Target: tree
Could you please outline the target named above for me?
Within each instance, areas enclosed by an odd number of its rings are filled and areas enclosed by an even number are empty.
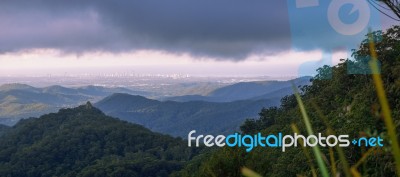
[[[400,2],[397,0],[367,0],[372,6],[383,14],[397,21],[400,21]],[[393,17],[395,16],[389,14],[390,10],[396,17]]]

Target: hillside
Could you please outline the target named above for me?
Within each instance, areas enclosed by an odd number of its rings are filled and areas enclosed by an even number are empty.
[[[99,110],[88,104],[71,109],[63,109],[58,112],[45,115],[38,118],[24,119],[11,128],[7,133],[0,137],[0,176],[24,176],[28,177],[41,176],[124,176],[141,177],[166,176],[170,173],[180,169],[184,163],[193,157],[199,149],[190,149],[184,141],[168,136],[155,133],[139,125],[128,123],[105,115]]]
[[[272,100],[247,100],[223,103],[219,103],[199,101],[182,102],[168,101],[163,102],[155,100],[148,99],[144,97],[125,94],[115,94],[106,98],[94,105],[108,115],[120,118],[132,122],[140,124],[154,131],[165,133],[176,136],[186,137],[188,132],[192,130],[196,130],[201,133],[218,134],[225,134],[238,130],[241,123],[248,118],[256,117],[258,112],[264,107],[276,106],[279,102]]]
[[[221,102],[227,102],[252,99],[252,100],[269,99],[277,99],[278,102],[282,97],[288,95],[293,94],[292,84],[299,86],[304,86],[310,84],[310,77],[302,77],[287,81],[268,81],[246,82],[242,82],[216,89],[209,93],[205,96],[199,95],[190,95],[174,97],[166,98],[165,100],[177,101],[181,102],[192,101],[198,101]]]
[[[116,92],[120,93],[143,94],[142,92],[137,92],[122,88],[107,88],[95,86],[89,86],[77,88],[67,88],[60,86],[53,86],[42,88],[37,88],[23,84],[6,84],[1,86],[0,87],[0,124],[13,125],[21,118],[36,117],[47,113],[54,112],[61,108],[72,107],[85,103],[87,101],[97,101]]]
[[[0,124],[0,136],[10,129],[10,127]]]
[[[395,138],[400,139],[400,71],[400,27],[396,26],[384,33],[379,31],[371,34],[376,39],[380,39],[376,44],[376,50],[378,54],[381,70],[378,77],[382,77],[384,87],[393,118],[393,122],[385,124],[383,110],[377,95],[376,86],[368,66],[370,50],[369,41],[364,39],[359,48],[353,52],[354,60],[342,59],[338,65],[331,67],[325,66],[318,69],[318,74],[312,79],[312,85],[301,88],[303,92],[300,96],[309,117],[313,131],[321,133],[325,136],[332,134],[339,135],[349,135],[350,139],[377,137],[384,137],[384,147],[375,148],[353,145],[340,148],[331,148],[319,146],[326,162],[326,167],[330,176],[399,176],[396,170],[400,165],[395,162],[394,148],[400,148],[391,144],[388,131],[388,125],[392,125],[397,133],[392,134]],[[200,166],[196,160],[177,176],[205,177],[210,176],[227,176],[242,177],[240,170],[243,166],[253,170],[263,176],[313,176],[313,169],[319,177],[321,170],[315,160],[317,156],[310,148],[291,147],[284,152],[278,148],[256,147],[249,153],[243,148],[230,148],[226,147],[218,150],[208,158],[204,158]],[[284,135],[294,134],[293,125],[298,127],[300,134],[309,135],[306,130],[304,119],[300,111],[300,107],[293,94],[282,100],[280,108],[261,109],[259,119],[248,119],[240,128],[244,134],[255,134],[259,132],[263,134],[275,134],[280,132]],[[371,154],[365,154],[369,150]]]

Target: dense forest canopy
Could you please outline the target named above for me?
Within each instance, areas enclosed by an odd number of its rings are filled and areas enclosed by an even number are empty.
[[[63,109],[56,113],[45,115],[41,117],[22,120],[6,132],[0,139],[0,176],[69,176],[73,177],[80,176],[149,176],[167,176],[172,172],[181,169],[185,162],[194,157],[200,149],[194,149],[188,148],[186,143],[181,139],[155,133],[139,125],[133,124],[107,116],[97,109],[89,104],[72,109]]]

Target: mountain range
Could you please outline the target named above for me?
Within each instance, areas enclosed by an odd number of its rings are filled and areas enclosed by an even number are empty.
[[[278,106],[281,98],[292,93],[292,84],[298,85],[307,85],[311,82],[309,77],[304,77],[288,81],[272,81],[242,82],[216,89],[207,94],[207,96],[195,95],[190,95],[178,97],[171,97],[159,100],[149,99],[143,96],[149,95],[149,92],[139,91],[135,91],[125,88],[109,88],[97,86],[91,86],[72,88],[68,88],[60,86],[54,86],[38,88],[22,84],[8,84],[0,86],[0,124],[13,125],[22,118],[35,117],[52,112],[56,112],[60,109],[74,107],[87,101],[96,102],[95,106],[107,114],[121,119],[140,124],[154,131],[165,133],[175,136],[185,137],[188,131],[195,129],[199,132],[218,134],[225,134],[239,130],[239,125],[248,118],[252,118],[257,117],[258,112],[264,107]]]
[[[140,124],[154,131],[165,133],[176,136],[186,137],[189,131],[194,130],[200,133],[217,134],[228,134],[238,130],[243,121],[248,118],[253,118],[257,116],[259,111],[264,107],[278,106],[280,99],[270,100],[245,100],[222,103],[199,101],[180,102],[172,101],[161,101],[153,100],[140,96],[135,96],[127,94],[114,94],[106,98],[94,105],[108,115],[132,122]]]
[[[0,124],[13,125],[21,118],[36,117],[48,113],[57,111],[61,108],[73,107],[88,101],[98,101],[101,99],[114,93],[121,93],[140,94],[144,95],[147,93],[134,91],[124,88],[108,88],[97,86],[89,86],[74,88],[68,88],[60,86],[53,86],[42,88],[38,88],[23,84],[7,84],[0,86]]]
[[[262,108],[266,108],[274,106],[278,107],[282,98],[293,93],[293,85],[299,86],[310,85],[310,81],[311,77],[302,77],[287,81],[270,81],[242,82],[216,89],[205,96],[199,95],[190,95],[165,98],[164,101],[151,100],[143,97],[124,94],[115,94],[102,100],[94,105],[107,114],[117,117],[121,119],[140,124],[154,131],[165,133],[175,136],[186,137],[188,132],[195,129],[198,133],[217,134],[228,134],[239,130],[240,125],[247,119],[258,117],[258,113]]]
[[[292,84],[298,86],[303,85],[310,85],[310,81],[311,77],[306,76],[286,81],[265,81],[245,82],[241,82],[220,88],[214,90],[205,95],[189,95],[173,97],[164,98],[164,100],[177,101],[181,102],[192,101],[197,101],[220,102],[228,102],[242,100],[249,100],[272,99],[281,98],[287,95],[293,94]]]

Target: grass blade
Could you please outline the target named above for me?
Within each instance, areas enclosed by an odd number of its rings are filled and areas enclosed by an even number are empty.
[[[361,177],[361,175],[358,171],[357,169],[361,164],[362,163],[366,160],[369,155],[376,150],[375,146],[374,148],[371,148],[365,153],[363,155],[356,164],[351,167],[351,171],[353,175],[354,176],[358,177],[359,176]]]
[[[293,83],[293,88],[295,93],[296,99],[299,105],[300,110],[303,118],[303,120],[306,126],[307,132],[310,135],[314,135],[310,121],[299,93],[297,88],[296,88],[294,84]],[[329,177],[329,174],[326,166],[323,160],[321,151],[320,150],[318,146],[317,146],[312,147],[312,148],[317,161],[318,166],[323,177]]]
[[[331,147],[329,147],[329,151],[330,159],[331,166],[332,176],[336,176],[337,172],[335,160],[333,148]]]
[[[300,143],[301,146],[304,153],[305,154],[308,161],[307,161],[312,171],[312,173],[313,177],[317,177],[318,176],[316,172],[316,170],[313,163],[312,164],[312,160],[309,152],[307,148],[305,146],[304,148],[304,143],[302,139],[299,139]],[[291,127],[293,131],[294,132],[298,134],[300,134],[300,132],[296,125],[295,124],[291,124]]]
[[[381,106],[385,124],[387,129],[389,138],[391,142],[392,152],[395,160],[396,166],[397,175],[400,176],[400,151],[399,144],[397,139],[396,128],[393,121],[391,114],[391,111],[389,105],[384,88],[382,79],[379,70],[377,55],[375,48],[375,45],[373,37],[371,33],[369,35],[369,45],[372,58],[372,59],[369,63],[372,73],[373,79],[378,97]]]
[[[244,166],[241,170],[243,175],[247,177],[262,177],[262,176],[251,170],[245,167]]]
[[[350,166],[345,156],[345,154],[342,148],[338,146],[335,146],[335,148],[339,156],[340,162],[341,160],[341,165],[343,169],[344,173],[346,177],[351,177],[352,175],[351,176]],[[328,120],[324,115],[321,110],[315,102],[311,102],[311,104],[318,115],[321,118],[325,125],[326,125],[328,134],[335,135],[336,133],[330,125],[329,126]]]

